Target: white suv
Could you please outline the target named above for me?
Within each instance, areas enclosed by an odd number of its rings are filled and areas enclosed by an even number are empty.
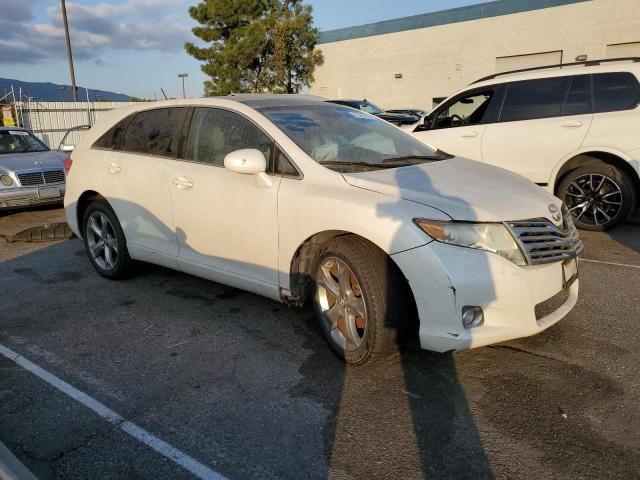
[[[560,197],[573,215],[576,224],[580,229],[603,231],[623,221],[635,209],[640,185],[640,58],[593,61],[508,72],[481,79],[452,96],[435,109],[413,133],[416,138],[454,154],[509,169],[524,176]]]
[[[559,200],[513,172],[440,153],[385,121],[351,108],[301,96],[235,96],[141,104],[111,112],[85,135],[69,162],[65,207],[69,226],[84,242],[87,255],[98,273],[110,279],[124,276],[134,260],[152,262],[286,302],[301,304],[308,298],[314,302],[320,324],[331,346],[350,363],[361,364],[394,351],[397,334],[406,332],[417,312],[422,347],[438,351],[472,348],[540,332],[562,319],[576,304],[579,286],[576,256],[584,249],[572,221]]]

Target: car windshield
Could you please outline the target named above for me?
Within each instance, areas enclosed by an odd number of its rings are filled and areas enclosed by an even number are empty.
[[[385,113],[384,111],[375,105],[371,103],[364,101],[360,102],[354,102],[358,109],[367,113],[377,115]]]
[[[391,168],[444,159],[447,155],[428,146],[387,122],[348,107],[327,103],[313,105],[282,107],[266,107],[258,110],[273,122],[304,151],[317,162],[334,169],[341,170],[350,166],[371,168]]]
[[[31,133],[24,130],[2,130],[0,133],[0,154],[8,154],[49,151],[48,148],[34,136]]]

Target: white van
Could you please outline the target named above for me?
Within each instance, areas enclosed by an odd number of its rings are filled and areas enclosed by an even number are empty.
[[[503,73],[484,78],[458,92],[438,106],[413,133],[416,138],[450,153],[509,169],[524,176],[560,197],[573,215],[577,226],[582,229],[604,231],[620,223],[635,209],[640,186],[640,62],[639,58],[594,61],[529,69]]]

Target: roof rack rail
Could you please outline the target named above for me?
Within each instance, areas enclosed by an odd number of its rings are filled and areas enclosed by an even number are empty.
[[[621,57],[623,58],[618,58],[595,60],[589,60],[581,62],[568,63],[527,68],[503,72],[487,76],[473,82],[472,85],[485,81],[494,79],[501,76],[518,73],[522,73],[554,68],[559,68],[582,65],[587,66],[593,66],[607,63],[627,61],[631,61],[635,63],[640,63],[640,57]]]

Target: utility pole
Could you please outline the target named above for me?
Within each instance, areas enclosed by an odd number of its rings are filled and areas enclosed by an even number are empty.
[[[77,96],[75,76],[72,53],[70,37],[67,16],[65,0],[61,0],[62,15],[63,19],[64,26],[66,39],[66,46],[71,78],[71,87],[72,101],[77,103]]]
[[[188,73],[181,73],[177,75],[179,76],[178,77],[182,79],[182,84],[183,98],[186,98],[185,87],[185,78],[188,77]]]

